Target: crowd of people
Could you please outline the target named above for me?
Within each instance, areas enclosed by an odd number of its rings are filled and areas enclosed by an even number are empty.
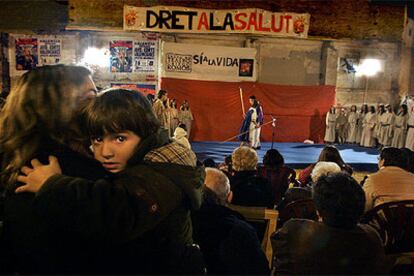
[[[301,172],[297,181],[295,171],[287,166],[282,155],[275,148],[267,151],[260,166],[257,151],[250,146],[239,146],[218,165],[211,159],[200,162],[193,151],[174,134],[179,128],[188,129],[184,122],[193,118],[187,102],[180,110],[185,111],[172,130],[166,111],[170,106],[175,107],[174,100],[168,101],[167,91],[160,90],[154,104],[139,92],[121,89],[110,89],[97,93],[90,71],[83,67],[58,65],[41,67],[25,73],[10,93],[0,114],[1,202],[0,273],[17,274],[270,274],[272,267],[273,273],[320,274],[389,273],[393,263],[385,254],[382,241],[372,227],[358,223],[364,212],[382,203],[404,199],[414,199],[414,153],[408,149],[384,148],[380,154],[379,171],[368,176],[360,184],[352,177],[353,169],[343,161],[337,149],[330,145],[323,149],[317,162]],[[263,225],[249,222],[239,213],[231,209],[231,204],[277,209],[281,213],[289,203],[304,198],[312,200],[318,212],[314,220],[294,219],[287,221],[272,236],[273,260],[270,264],[262,249]]]
[[[376,109],[375,106],[362,105],[360,111],[354,104],[349,110],[346,108],[338,108],[332,107],[326,116],[326,123],[325,142],[331,144],[338,142],[339,144],[348,143],[360,145],[364,147],[376,147],[380,148],[385,147],[408,148],[414,151],[414,99],[411,97],[406,97],[395,113],[391,104],[378,104]]]
[[[179,140],[183,140],[184,135],[189,141],[191,132],[192,122],[194,118],[187,100],[184,100],[179,110],[177,108],[177,104],[176,99],[169,99],[168,94],[166,90],[159,90],[156,95],[156,99],[153,98],[153,95],[150,95],[149,99],[153,106],[154,112],[161,125],[161,128],[166,129],[168,132],[169,137],[173,137]],[[188,140],[182,143],[189,145]]]

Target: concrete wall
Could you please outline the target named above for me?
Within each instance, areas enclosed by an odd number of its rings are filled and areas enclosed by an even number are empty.
[[[332,85],[337,87],[337,104],[342,105],[361,104],[364,100],[364,95],[366,88],[365,103],[389,102],[394,103],[398,101],[398,84],[400,43],[349,40],[345,41],[332,40],[272,38],[256,37],[245,38],[241,36],[189,35],[163,35],[162,40],[186,43],[216,45],[238,47],[255,47],[258,51],[258,60],[259,66],[258,81],[264,83],[287,85]],[[366,77],[344,71],[340,58],[354,58],[358,61],[368,58],[380,59],[383,69],[375,76],[369,77],[367,88]]]

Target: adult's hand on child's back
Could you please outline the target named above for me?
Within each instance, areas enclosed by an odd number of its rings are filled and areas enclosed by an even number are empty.
[[[38,160],[34,158],[31,162],[32,168],[25,166],[21,168],[21,174],[17,178],[18,181],[24,183],[25,185],[18,187],[15,191],[16,193],[29,192],[35,193],[39,191],[46,181],[52,176],[58,174],[62,174],[62,172],[58,160],[55,156],[49,156],[49,164],[44,165]]]

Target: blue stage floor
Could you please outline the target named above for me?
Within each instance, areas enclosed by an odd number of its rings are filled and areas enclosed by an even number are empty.
[[[274,146],[284,157],[286,164],[293,168],[301,169],[317,161],[320,152],[325,145],[323,144],[317,144],[311,145],[300,143],[275,143]],[[344,161],[352,166],[356,171],[376,171],[377,169],[379,151],[375,149],[361,147],[354,145],[336,145]],[[238,142],[228,142],[224,143],[216,142],[192,142],[192,149],[197,155],[198,159],[202,161],[207,158],[213,158],[217,164],[223,162],[225,156],[230,155],[234,149],[241,144]],[[262,148],[257,151],[260,164],[266,151],[271,148],[271,143],[262,143]]]

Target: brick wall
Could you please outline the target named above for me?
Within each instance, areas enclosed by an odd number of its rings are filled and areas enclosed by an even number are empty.
[[[295,0],[266,1],[252,0],[248,1],[234,0],[193,1],[187,0],[182,1],[176,0],[108,0],[104,1],[96,0],[69,0],[69,12],[70,24],[76,26],[86,26],[122,28],[122,13],[124,4],[139,6],[170,5],[201,8],[222,9],[260,8],[277,12],[286,12],[311,13],[309,36],[333,38],[338,39],[342,38],[361,39],[377,39],[387,41],[400,41],[404,22],[404,7],[396,5],[381,5],[373,4],[366,0]]]

